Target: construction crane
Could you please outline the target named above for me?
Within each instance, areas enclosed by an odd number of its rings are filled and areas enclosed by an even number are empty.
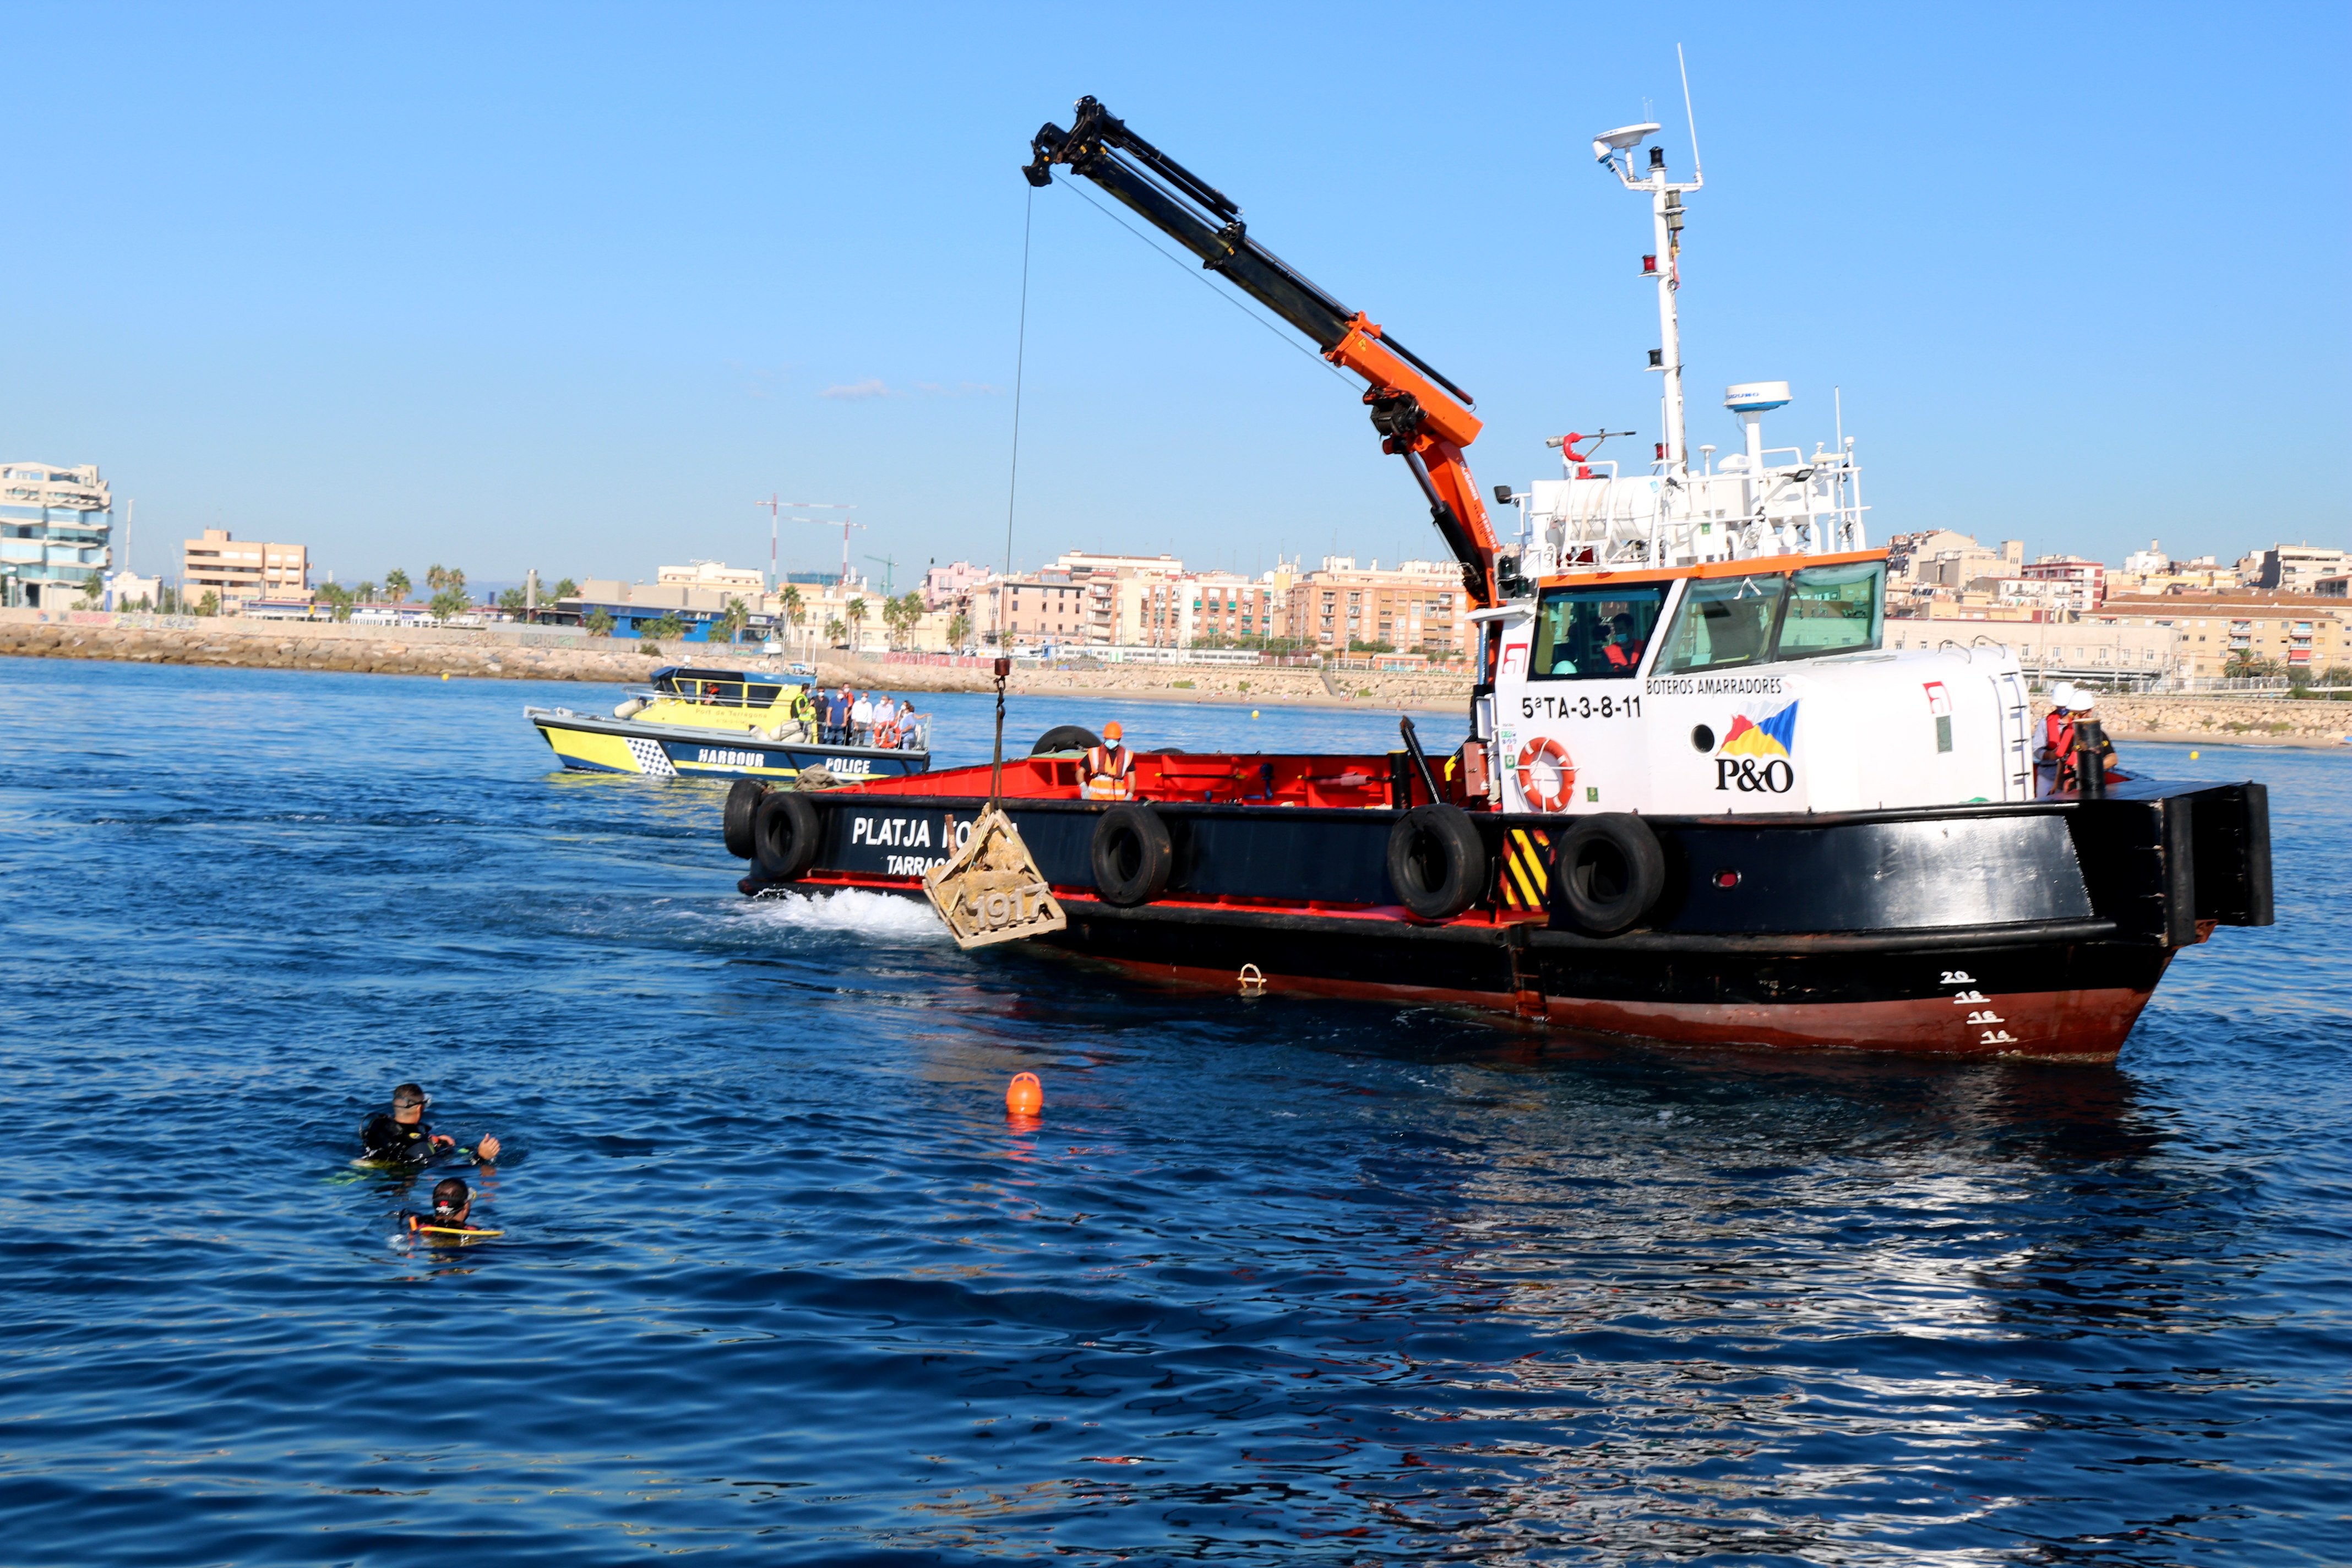
[[[771,499],[753,502],[755,509],[770,510],[772,519],[772,544],[771,580],[773,586],[782,587],[782,579],[777,563],[777,528],[782,510],[787,509],[798,510],[837,510],[845,515],[837,520],[796,515],[792,521],[843,529],[843,547],[841,584],[845,587],[850,582],[850,533],[852,530],[865,530],[868,525],[851,521],[845,514],[855,509],[855,503],[783,502],[772,495]]]
[[[1385,451],[1403,458],[1430,506],[1433,522],[1461,565],[1465,587],[1476,606],[1490,607],[1502,598],[1496,541],[1464,454],[1482,428],[1472,396],[1373,323],[1301,276],[1247,235],[1239,206],[1127,128],[1091,96],[1078,100],[1069,131],[1048,121],[1033,139],[1033,158],[1023,173],[1034,187],[1049,184],[1055,163],[1091,181],[1315,342],[1327,360],[1360,376],[1370,387],[1363,396]]]

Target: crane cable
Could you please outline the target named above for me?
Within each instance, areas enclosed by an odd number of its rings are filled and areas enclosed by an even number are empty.
[[[1024,201],[1024,245],[1016,354],[1015,399],[1013,416],[1011,469],[1008,487],[1007,533],[1004,572],[1008,579],[1013,570],[1013,543],[1015,499],[1017,495],[1018,456],[1025,359],[1026,302],[1029,280],[1032,222],[1034,214],[1034,187],[1030,188]]]
[[[1251,310],[1229,293],[1217,288],[1202,270],[1188,265],[1183,259],[1164,248],[1075,184],[1067,181],[1056,183],[1057,188],[1066,188],[1139,239],[1144,245],[1200,282],[1214,296],[1273,335],[1286,346],[1313,361],[1344,384],[1353,386],[1348,376],[1319,353],[1302,346],[1294,337]]]
[[[1024,198],[1024,247],[1016,350],[1016,371],[1007,510],[1006,547],[1003,575],[1000,578],[996,630],[998,656],[992,663],[996,693],[994,742],[992,763],[990,796],[992,808],[997,808],[1001,800],[1003,726],[1005,714],[1005,683],[1011,648],[1003,604],[1013,568],[1013,546],[1017,489],[1019,437],[1025,368],[1025,328],[1034,210],[1034,190],[1031,186]]]

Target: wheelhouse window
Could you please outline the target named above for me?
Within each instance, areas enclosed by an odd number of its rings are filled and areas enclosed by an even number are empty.
[[[1634,676],[1660,616],[1665,594],[1664,584],[1635,586],[1581,586],[1545,590],[1539,601],[1528,674],[1535,679],[1578,679]]]
[[[1879,648],[1882,639],[1884,563],[1868,563],[1802,569],[1793,574],[1777,645],[1779,659],[1792,659]]]
[[[1704,670],[1763,662],[1768,656],[1786,584],[1782,574],[1771,574],[1692,581],[1678,614],[1662,669],[1666,673]]]
[[[1883,633],[1884,563],[1872,562],[1692,583],[1673,626],[1662,672],[1698,671],[1879,648]]]

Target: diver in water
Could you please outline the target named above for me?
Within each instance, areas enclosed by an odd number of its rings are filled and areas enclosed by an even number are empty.
[[[467,1184],[461,1178],[448,1177],[438,1183],[434,1191],[431,1214],[404,1213],[402,1217],[404,1228],[413,1234],[475,1236],[496,1236],[501,1233],[471,1225],[470,1209],[473,1195]]]
[[[394,1089],[389,1113],[377,1113],[361,1130],[365,1158],[399,1165],[424,1165],[444,1152],[456,1152],[456,1139],[434,1132],[422,1118],[430,1098],[415,1083],[403,1083]],[[482,1164],[494,1162],[500,1148],[497,1137],[487,1135],[480,1140],[474,1155]]]

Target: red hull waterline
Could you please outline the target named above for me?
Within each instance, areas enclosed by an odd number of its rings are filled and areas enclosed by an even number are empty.
[[[1877,1051],[1990,1058],[2026,1058],[2073,1063],[2111,1063],[2153,994],[2152,988],[2111,988],[1989,994],[1981,1003],[1957,1005],[1943,996],[1883,1001],[1775,1005],[1635,1002],[1523,995],[1515,1002],[1492,992],[1365,983],[1277,973],[1265,975],[1265,994],[1466,1007],[1577,1031],[1656,1044],[1798,1050]],[[1133,976],[1231,993],[1236,977],[1222,971],[1126,959],[1102,959]],[[1999,1016],[2001,1024],[1991,1029],[1967,1021],[1986,1012]]]

